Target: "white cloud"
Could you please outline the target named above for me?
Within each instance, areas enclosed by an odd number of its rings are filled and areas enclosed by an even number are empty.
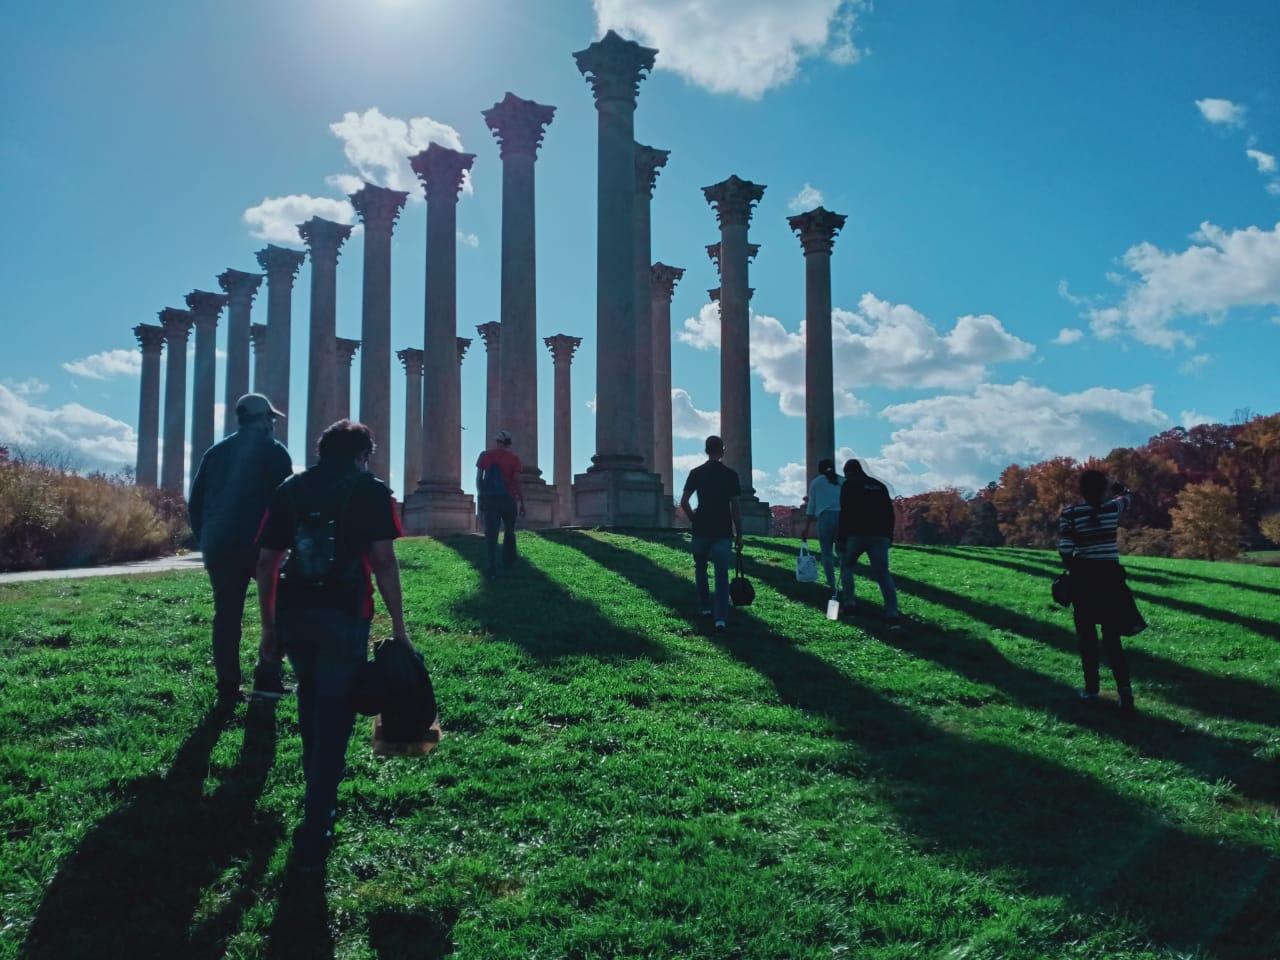
[[[1277,170],[1277,161],[1275,156],[1256,149],[1250,148],[1245,151],[1247,156],[1256,164],[1258,172],[1265,174],[1272,173]]]
[[[598,402],[596,397],[594,397],[583,404],[590,410],[590,412],[594,415],[597,411]]]
[[[855,43],[856,17],[865,5],[859,0],[792,0],[784,5],[772,0],[593,0],[600,33],[612,29],[660,50],[655,67],[672,71],[714,93],[729,93],[753,100],[793,79],[804,60],[821,56],[837,64],[854,64],[862,54]]]
[[[950,331],[941,334],[926,317],[908,305],[895,305],[865,293],[855,312],[838,308],[833,311],[833,342],[837,417],[866,414],[867,406],[852,391],[865,386],[897,388],[963,388],[983,381],[994,363],[1026,359],[1036,348],[1007,331],[996,317],[987,314],[960,316]],[[777,318],[752,312],[750,324],[752,367],[761,378],[766,391],[778,396],[781,411],[792,416],[804,416],[805,373],[803,324],[799,332],[788,332]],[[719,310],[717,304],[706,304],[697,316],[686,319],[678,340],[703,351],[720,348]]]
[[[1272,181],[1267,183],[1265,188],[1268,193],[1273,196],[1280,196],[1280,181]]]
[[[891,478],[904,494],[947,486],[975,489],[995,479],[1008,463],[1029,463],[1061,454],[1079,459],[1108,453],[1113,447],[1139,444],[1168,425],[1169,417],[1154,406],[1154,389],[1148,385],[1129,390],[1098,387],[1064,395],[1024,380],[1008,385],[980,384],[972,393],[943,395],[884,408],[881,415],[899,426],[877,456],[866,456],[867,468],[883,479]]]
[[[1128,249],[1121,260],[1133,276],[1115,278],[1126,290],[1118,305],[1090,308],[1086,314],[1095,333],[1105,338],[1126,334],[1143,343],[1164,348],[1194,344],[1194,337],[1172,325],[1177,318],[1200,316],[1219,323],[1232,308],[1280,306],[1280,222],[1271,231],[1254,226],[1228,231],[1205,221],[1192,236],[1192,245],[1183,251],[1167,252],[1146,241]]]
[[[759,498],[768,502],[771,506],[782,505],[799,506],[806,495],[810,478],[806,477],[806,467],[802,464],[792,461],[786,463],[776,471],[771,473],[761,470],[754,470],[753,484]]]
[[[333,174],[326,181],[348,194],[358,189],[363,181],[409,193],[412,200],[423,201],[423,190],[409,163],[409,157],[424,150],[432,143],[458,151],[463,151],[462,139],[458,131],[452,127],[428,117],[412,117],[407,120],[382,114],[378,108],[372,107],[361,114],[354,111],[346,112],[340,121],[330,124],[329,129],[342,143],[345,156],[355,171]],[[472,193],[469,175],[464,176],[463,193]]]
[[[1076,343],[1084,336],[1084,332],[1077,328],[1061,328],[1051,343],[1058,345],[1068,345]]]
[[[671,392],[672,402],[672,432],[674,437],[686,439],[703,440],[708,436],[719,433],[720,420],[718,411],[704,411],[695,407],[689,393],[681,388],[673,388]]]
[[[0,382],[20,397],[30,397],[40,395],[48,391],[50,385],[37,378],[31,377],[20,381],[8,378]]]
[[[1206,121],[1215,124],[1236,127],[1241,127],[1244,123],[1246,108],[1227,99],[1211,98],[1205,98],[1194,101],[1196,106]]]
[[[821,191],[806,182],[801,189],[788,203],[788,208],[794,213],[805,212],[823,204],[824,197]]]
[[[457,235],[458,242],[473,249],[478,248],[480,242],[478,236],[473,233],[465,233],[458,230]]]
[[[76,403],[66,404],[56,408],[39,407],[5,385],[0,385],[0,444],[35,452],[67,453],[79,466],[111,472],[133,465],[136,458],[136,435],[132,426]]]
[[[1191,357],[1178,366],[1179,372],[1185,375],[1196,373],[1212,362],[1212,358],[1209,354],[1200,353]]]
[[[139,376],[141,371],[141,351],[128,349],[113,349],[61,364],[61,368],[74,375],[102,381],[117,376]]]
[[[1185,429],[1189,430],[1196,426],[1213,423],[1216,422],[1215,418],[1198,412],[1193,409],[1180,411],[1179,420],[1180,425]]]
[[[354,224],[355,212],[349,201],[301,194],[281,197],[267,197],[259,204],[244,211],[243,217],[253,236],[274,243],[300,245],[302,241],[296,226],[314,216],[346,224]]]

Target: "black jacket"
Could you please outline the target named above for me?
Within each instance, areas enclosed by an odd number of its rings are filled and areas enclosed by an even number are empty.
[[[251,557],[256,553],[255,540],[266,509],[276,488],[292,474],[292,461],[286,448],[267,434],[250,430],[233,433],[210,448],[203,457],[192,484],[188,505],[188,513],[193,533],[207,563]]]
[[[840,504],[840,516],[837,537],[837,542],[843,542],[850,536],[893,537],[895,518],[893,504],[888,489],[883,483],[869,476],[847,476],[841,491]]]

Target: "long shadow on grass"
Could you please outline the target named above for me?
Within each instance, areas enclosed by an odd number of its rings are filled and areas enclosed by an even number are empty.
[[[1273,805],[1280,804],[1280,766],[1258,759],[1248,749],[1210,735],[1198,733],[1159,717],[1145,714],[1137,725],[1118,721],[1109,705],[1081,703],[1073,687],[1011,662],[987,641],[969,631],[928,624],[908,623],[906,630],[890,631],[873,618],[859,618],[857,625],[883,643],[979,683],[994,687],[1024,706],[1050,713],[1061,721],[1086,726],[1128,744],[1146,756],[1166,759],[1178,763],[1207,783],[1229,778],[1243,795]],[[783,595],[804,606],[815,606],[816,594],[784,571],[769,564],[750,564],[750,574]],[[915,597],[942,605],[950,605],[953,595],[910,578],[896,576],[897,581]]]
[[[1138,600],[1158,605],[1195,616],[1245,628],[1264,637],[1276,640],[1278,627],[1276,621],[1272,621],[1150,592],[1140,588],[1133,591]],[[1048,580],[1060,571],[1061,566],[1046,560],[1043,566],[999,558],[986,551],[974,551],[943,547],[922,551],[967,560],[973,560],[1044,578],[1046,593]],[[1126,567],[1126,574],[1130,580],[1151,579]]]
[[[495,578],[483,577],[487,563],[483,539],[471,537],[446,540],[441,543],[473,566],[481,576],[480,588],[462,597],[454,606],[455,614],[480,624],[494,638],[518,646],[542,664],[564,657],[585,655],[606,661],[643,658],[658,661],[666,658],[666,650],[640,632],[627,629],[604,617],[595,606],[577,597],[522,557],[514,570]]]
[[[1126,656],[1139,689],[1144,681],[1159,685],[1164,696],[1194,710],[1264,724],[1275,724],[1275,690],[1247,679],[1209,674],[1140,648],[1126,647]],[[1078,653],[1078,643],[1073,629],[911,578],[895,570],[893,576],[898,587],[908,593],[961,612],[988,625],[1045,643],[1074,655]],[[761,542],[756,548],[791,557],[792,553],[787,546]],[[748,564],[749,569],[759,573],[761,566]]]
[[[308,874],[290,868],[278,897],[276,912],[268,934],[266,955],[269,960],[333,960],[334,944],[330,931],[328,907],[325,895],[325,881],[323,872]]]
[[[23,947],[23,956],[35,958],[98,957],[154,957],[210,958],[223,956],[226,939],[235,933],[282,831],[277,819],[254,817],[256,804],[275,757],[275,703],[254,700],[246,713],[243,747],[235,766],[210,796],[203,795],[211,754],[230,717],[215,707],[206,714],[179,749],[167,773],[137,781],[122,806],[94,825],[73,854],[62,864],[44,896]],[[193,926],[203,892],[235,864],[241,864],[239,882],[222,907]]]
[[[980,870],[1014,866],[1028,890],[1066,898],[1080,909],[1138,917],[1150,937],[1182,947],[1213,946],[1221,956],[1252,960],[1280,949],[1280,924],[1266,911],[1280,889],[1280,860],[1265,850],[1179,830],[1141,804],[1108,790],[1094,780],[1027,752],[946,732],[842,673],[837,667],[779,635],[748,610],[735,610],[730,632],[709,637],[710,642],[772,682],[781,702],[829,720],[841,738],[857,743],[870,778],[884,782],[880,794],[927,851],[943,850]],[[555,537],[625,577],[664,606],[693,612],[691,581],[647,557],[579,532]]]
[[[438,960],[453,954],[455,946],[452,939],[452,930],[458,916],[456,908],[449,908],[436,915],[420,911],[385,910],[373,915],[369,927],[370,943],[380,960]]]

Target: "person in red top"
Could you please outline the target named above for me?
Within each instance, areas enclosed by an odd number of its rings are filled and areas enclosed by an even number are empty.
[[[367,471],[373,443],[369,427],[343,419],[326,429],[319,441],[319,463],[279,485],[272,497],[258,535],[257,581],[262,621],[262,656],[266,659],[288,654],[297,678],[298,710],[306,785],[303,822],[294,833],[294,860],[303,870],[320,869],[328,852],[347,746],[355,722],[351,694],[367,655],[373,608],[374,577],[391,619],[394,639],[407,644],[399,569],[392,542],[402,534],[390,489]]]
[[[494,439],[494,446],[481,454],[477,461],[477,490],[484,519],[488,563],[486,572],[490,577],[498,574],[496,558],[499,527],[504,527],[503,546],[503,569],[511,569],[516,559],[515,525],[517,514],[522,517],[526,514],[520,479],[522,465],[518,456],[511,451],[512,437],[506,430],[500,430]]]

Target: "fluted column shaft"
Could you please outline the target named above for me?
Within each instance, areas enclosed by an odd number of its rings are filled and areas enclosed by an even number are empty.
[[[461,463],[460,454],[462,426],[461,408],[462,404],[462,391],[461,368],[465,355],[472,342],[470,338],[455,337],[457,356],[457,375],[455,379],[455,398],[449,409],[450,419],[446,429],[458,438],[458,464],[459,478],[461,474]]]
[[[335,353],[336,347],[336,271],[340,247],[351,232],[351,227],[316,217],[299,226],[299,232],[307,246],[311,264],[307,418],[306,433],[306,463],[313,466],[318,460],[317,444],[323,431],[338,419]]]
[[[335,385],[336,393],[335,420],[351,419],[351,379],[354,354],[361,348],[361,341],[343,338],[335,338]],[[375,437],[375,449],[377,443]],[[380,479],[386,479],[385,475]]]
[[[218,319],[227,299],[224,295],[197,290],[187,295],[186,302],[192,313],[195,330],[195,350],[191,424],[191,455],[193,464],[198,464],[206,451],[213,445],[215,436],[216,374],[216,344]]]
[[[226,295],[228,304],[224,404],[224,437],[238,430],[238,419],[234,409],[239,398],[249,392],[250,344],[251,309],[257,290],[263,279],[261,275],[228,269],[218,277],[220,287]]]
[[[289,430],[291,347],[291,310],[293,285],[298,271],[305,257],[303,252],[271,245],[256,253],[256,259],[267,275],[267,317],[266,368],[259,392],[264,393],[275,407],[286,415],[284,431],[287,438]]]
[[[267,366],[269,362],[267,358],[267,350],[268,328],[266,324],[251,324],[250,332],[253,360],[253,392],[268,395],[267,380]]]
[[[486,348],[486,415],[484,444],[487,449],[502,426],[501,391],[502,382],[501,367],[501,324],[495,321],[491,321],[476,327]]]
[[[169,308],[160,312],[161,327],[164,331],[167,350],[163,423],[163,453],[161,479],[161,488],[174,496],[183,496],[186,465],[185,449],[187,362],[187,346],[192,323],[190,311]]]
[[[635,148],[636,197],[635,202],[635,317],[636,331],[635,354],[637,401],[637,430],[645,469],[655,472],[654,445],[656,431],[655,384],[650,373],[654,364],[654,337],[651,296],[651,199],[658,171],[667,161],[670,152],[638,144]]]
[[[142,352],[138,425],[138,439],[135,469],[135,483],[140,486],[155,487],[158,479],[160,408],[161,357],[165,336],[163,328],[154,325],[140,324],[133,329]]]
[[[557,496],[559,524],[563,526],[573,523],[572,492],[572,426],[571,365],[574,354],[582,339],[561,334],[545,338],[544,342],[552,353],[554,372],[554,434],[553,479]]]
[[[421,478],[422,448],[423,380],[424,358],[422,349],[407,348],[397,352],[405,371],[406,380],[404,456],[403,461],[403,491],[410,492],[416,488]]]
[[[685,273],[683,269],[656,263],[651,267],[651,309],[653,340],[653,354],[652,375],[654,402],[654,427],[653,470],[662,477],[665,495],[669,500],[673,495],[673,461],[671,371],[671,306],[675,285]]]

